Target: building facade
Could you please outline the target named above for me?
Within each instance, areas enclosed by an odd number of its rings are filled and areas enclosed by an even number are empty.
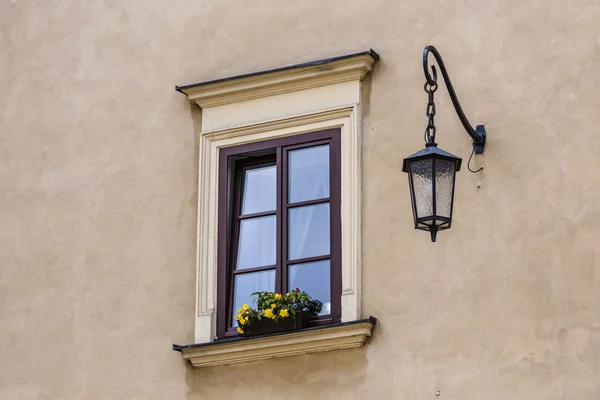
[[[282,2],[274,0],[175,2],[70,1],[50,2],[0,1],[0,399],[434,399],[596,399],[600,397],[600,219],[599,127],[600,3],[586,0],[516,1],[487,0]],[[291,192],[278,190],[277,207],[240,214],[240,219],[298,205],[328,205],[329,231],[327,250],[299,250],[297,260],[330,263],[328,310],[331,319],[304,336],[296,333],[237,340],[229,325],[232,300],[219,300],[220,283],[229,294],[234,281],[219,272],[219,256],[228,259],[232,246],[228,208],[228,166],[223,154],[243,159],[262,156],[279,171],[279,156],[306,146],[329,146],[327,185],[303,187],[295,204]],[[440,231],[434,244],[427,233],[415,230],[403,159],[423,147],[423,130],[427,124],[422,52],[426,45],[435,45],[442,56],[469,122],[486,125],[486,152],[471,159],[472,174],[465,167],[473,146],[455,112],[441,75],[435,97],[437,140],[442,148],[464,159],[456,178],[452,229]],[[296,231],[276,225],[289,259]],[[303,282],[308,286],[324,280],[307,272]],[[287,274],[279,289],[293,288]]]

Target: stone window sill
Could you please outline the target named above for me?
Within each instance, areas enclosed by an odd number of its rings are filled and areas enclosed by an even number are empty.
[[[309,328],[295,331],[258,336],[249,338],[241,337],[219,340],[209,343],[185,345],[173,345],[173,350],[181,352],[183,358],[190,361],[194,367],[207,367],[242,363],[259,360],[333,350],[361,347],[372,333],[373,328],[377,320],[373,316],[368,319]]]

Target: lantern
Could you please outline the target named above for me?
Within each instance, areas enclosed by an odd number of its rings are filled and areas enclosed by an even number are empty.
[[[411,198],[415,229],[430,231],[432,243],[436,241],[437,231],[451,228],[455,182],[455,173],[460,170],[462,159],[438,148],[436,143],[428,143],[424,149],[404,159],[402,170],[408,173],[410,194]]]
[[[451,228],[452,220],[456,172],[460,170],[462,159],[438,148],[435,141],[436,129],[434,119],[436,112],[434,95],[438,87],[437,80],[437,71],[434,65],[430,66],[432,73],[429,72],[428,57],[430,53],[434,56],[440,69],[456,112],[466,132],[473,140],[473,150],[471,154],[483,154],[486,141],[486,132],[483,125],[477,125],[474,130],[467,119],[461,107],[440,54],[434,46],[426,46],[423,53],[423,68],[425,76],[425,82],[424,89],[428,95],[428,101],[426,111],[428,122],[424,135],[426,144],[424,149],[404,159],[402,170],[408,174],[415,229],[430,231],[432,243],[436,241],[437,231]],[[471,157],[467,165],[470,172],[480,172],[483,168],[474,171],[470,167]]]

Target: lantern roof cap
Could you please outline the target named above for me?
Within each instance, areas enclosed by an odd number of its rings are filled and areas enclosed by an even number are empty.
[[[433,143],[428,143],[425,148],[405,158],[403,161],[402,172],[408,172],[408,162],[413,161],[420,159],[433,158],[440,158],[445,159],[456,162],[456,172],[460,171],[462,159],[448,152],[437,147],[437,144]]]

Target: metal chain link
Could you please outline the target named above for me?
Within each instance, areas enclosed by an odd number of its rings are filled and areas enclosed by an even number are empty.
[[[428,93],[428,101],[426,111],[426,115],[428,118],[428,124],[425,130],[424,134],[424,138],[426,143],[435,143],[436,129],[434,119],[436,112],[436,110],[434,98],[434,94],[438,87],[435,81],[432,83],[427,82],[424,86],[424,90]]]

